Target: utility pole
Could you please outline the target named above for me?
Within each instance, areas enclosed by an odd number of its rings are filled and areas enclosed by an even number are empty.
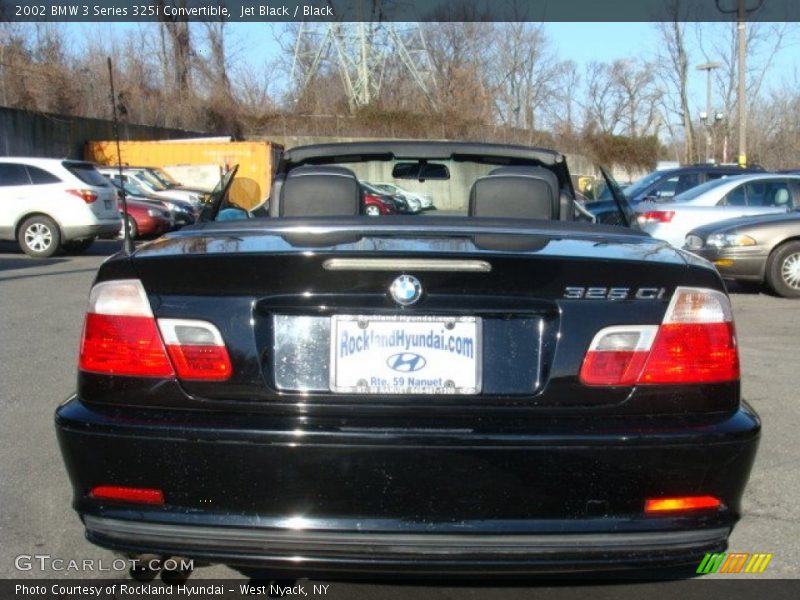
[[[746,84],[746,0],[739,0],[738,9],[737,24],[738,63],[737,116],[739,133],[738,134],[739,143],[738,160],[739,167],[747,167],[746,144]]]
[[[706,126],[706,149],[705,154],[707,163],[713,162],[713,157],[711,153],[711,139],[712,135],[711,131],[715,119],[712,115],[711,103],[712,85],[711,74],[713,70],[721,67],[721,63],[717,62],[708,62],[696,66],[696,70],[706,71],[707,77],[706,112],[700,115]]]
[[[754,0],[754,5],[748,9],[747,0],[738,0],[737,15],[737,41],[738,55],[737,68],[738,72],[737,105],[738,137],[739,141],[738,164],[743,167],[747,166],[746,129],[747,120],[746,103],[746,27],[747,15],[760,9],[763,4],[764,0]],[[723,0],[716,0],[717,9],[724,13],[734,13],[731,9],[723,7]]]

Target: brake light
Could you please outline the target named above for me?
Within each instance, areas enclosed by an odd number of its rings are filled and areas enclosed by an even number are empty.
[[[132,279],[101,282],[92,289],[80,348],[79,367],[83,371],[111,375],[164,378],[177,376],[181,379],[198,380],[223,380],[230,377],[232,370],[227,350],[219,332],[213,324],[203,321],[175,319],[155,319],[146,294],[139,280]]]
[[[99,283],[92,288],[80,349],[79,368],[85,371],[104,374],[149,377],[171,377],[175,373],[168,358],[146,295],[139,280],[119,280]]]
[[[90,190],[86,189],[71,189],[65,191],[82,199],[86,204],[90,204],[96,201],[98,197],[96,193]]]
[[[675,211],[650,211],[639,214],[637,218],[640,224],[651,223],[670,223],[673,217],[674,217]]]
[[[660,326],[617,326],[605,328],[595,336],[584,359],[580,373],[580,380],[584,385],[625,386],[640,384],[669,384],[710,383],[738,380],[740,375],[737,348],[731,308],[727,296],[716,290],[678,287],[675,292]]]
[[[671,512],[677,512],[704,509],[717,509],[721,507],[721,502],[718,498],[711,496],[686,496],[684,497],[673,497],[651,498],[647,499],[645,503],[645,513],[649,514]]]
[[[103,485],[94,487],[90,492],[91,497],[99,499],[121,501],[139,504],[160,505],[165,504],[163,491],[158,489]]]

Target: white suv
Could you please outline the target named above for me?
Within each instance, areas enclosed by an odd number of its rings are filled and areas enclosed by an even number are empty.
[[[32,257],[50,257],[60,248],[70,252],[85,251],[97,237],[115,237],[121,226],[115,188],[89,163],[81,161],[37,158],[1,157],[0,162],[0,240],[16,240],[23,251]]]

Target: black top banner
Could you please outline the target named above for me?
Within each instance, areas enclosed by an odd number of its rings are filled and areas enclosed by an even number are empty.
[[[494,21],[523,22],[593,22],[726,21],[736,20],[741,10],[747,20],[768,21],[800,21],[800,0],[369,0],[138,0],[0,0],[0,20],[23,22],[137,22],[162,21],[287,22],[298,21],[321,22],[393,21],[400,22]]]

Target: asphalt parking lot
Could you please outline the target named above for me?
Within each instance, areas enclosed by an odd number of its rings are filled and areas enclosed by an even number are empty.
[[[108,573],[17,571],[14,558],[21,554],[46,554],[71,559],[95,558],[111,561],[111,553],[86,543],[79,520],[70,508],[70,489],[55,438],[52,419],[54,409],[74,388],[77,346],[89,287],[100,262],[119,245],[115,242],[101,242],[79,257],[58,256],[49,260],[31,260],[10,244],[0,243],[0,439],[3,459],[0,474],[0,530],[4,534],[0,551],[0,577],[108,577]],[[732,536],[731,551],[774,553],[771,564],[761,578],[800,578],[800,481],[797,475],[800,462],[800,403],[798,399],[798,365],[795,361],[800,335],[800,301],[786,300],[759,293],[741,291],[732,295],[742,353],[743,393],[762,416],[764,427],[760,451],[744,500],[745,515]],[[336,584],[343,597],[407,598],[411,590],[400,585],[358,584]],[[487,597],[488,588],[469,590],[439,586],[431,588],[414,588],[413,597]],[[195,577],[233,577],[239,575],[220,566],[197,571]],[[565,590],[562,597],[574,597]]]

